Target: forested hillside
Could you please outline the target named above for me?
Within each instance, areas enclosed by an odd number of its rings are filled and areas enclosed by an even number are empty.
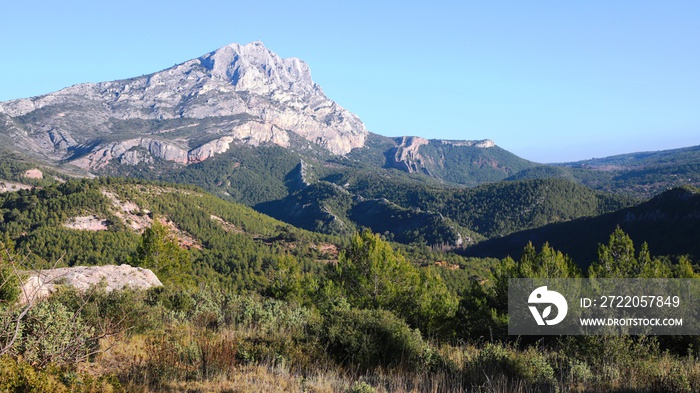
[[[633,153],[568,163],[535,166],[524,170],[511,176],[507,180],[516,180],[542,178],[565,178],[579,183],[596,190],[634,197],[648,199],[670,188],[686,185],[700,186],[700,146],[661,151]]]
[[[472,188],[463,188],[441,183],[427,176],[407,173],[393,169],[378,169],[365,163],[342,158],[304,159],[301,155],[280,147],[237,147],[224,154],[174,172],[135,167],[113,166],[106,169],[107,173],[165,180],[198,185],[225,199],[243,203],[269,215],[298,227],[314,231],[345,236],[362,227],[366,227],[404,243],[423,242],[430,245],[441,244],[456,246],[547,224],[600,214],[631,205],[635,199],[596,192],[565,179],[537,179],[487,184]]]
[[[401,206],[413,206],[423,210],[441,214],[485,237],[500,236],[528,228],[532,228],[555,222],[566,221],[581,217],[593,216],[616,210],[634,204],[635,199],[598,192],[564,179],[538,179],[487,184],[475,188],[447,189],[396,182],[389,179],[376,179],[356,176],[352,178],[344,178],[340,181],[348,183],[347,190],[367,198],[385,198]]]
[[[171,233],[191,254],[194,267],[202,274],[210,274],[228,287],[252,289],[259,287],[256,277],[273,267],[278,255],[289,254],[297,258],[309,270],[336,258],[339,249],[346,242],[341,238],[301,230],[271,218],[242,205],[224,201],[193,187],[110,178],[97,180],[82,180],[16,192],[0,194],[0,231],[20,250],[31,251],[32,261],[39,266],[45,267],[60,259],[63,265],[122,264],[132,260],[140,239],[140,233],[156,220],[169,228]],[[443,259],[445,255],[433,257],[433,261]],[[91,225],[78,226],[79,221]]]
[[[546,242],[572,257],[578,265],[585,267],[597,258],[596,245],[604,242],[610,232],[618,226],[639,242],[646,242],[653,254],[673,256],[691,255],[696,258],[700,255],[700,220],[700,194],[697,188],[687,186],[667,191],[648,201],[641,204],[598,216],[578,219],[573,221],[552,224],[533,229],[515,233],[505,237],[491,239],[466,250],[465,255],[502,258],[508,255],[516,256],[528,242],[539,244]]]
[[[507,335],[507,279],[513,277],[606,277],[698,277],[690,259],[657,258],[617,228],[601,248],[600,257],[587,271],[576,266],[570,258],[546,244],[539,248],[528,244],[517,259],[468,259],[436,252],[421,246],[395,247],[369,231],[357,232],[346,241],[289,227],[246,208],[208,196],[196,188],[111,179],[83,181],[2,195],[0,318],[6,325],[0,336],[0,388],[11,391],[212,391],[242,390],[335,392],[340,391],[514,391],[693,391],[700,388],[700,374],[694,361],[699,343],[693,335],[653,338],[625,336],[518,337]],[[165,285],[145,291],[134,290],[106,292],[98,286],[84,293],[66,286],[42,302],[26,305],[17,302],[19,278],[14,269],[51,262],[60,253],[61,263],[119,262],[123,258],[137,266],[154,269]],[[106,228],[95,232],[74,227],[77,217],[93,217]],[[27,260],[30,247],[40,250]],[[474,275],[487,267],[487,276]],[[83,261],[83,253],[96,259]],[[23,328],[13,329],[20,320]]]

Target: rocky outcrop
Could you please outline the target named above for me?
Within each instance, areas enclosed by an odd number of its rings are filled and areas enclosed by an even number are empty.
[[[309,66],[297,58],[282,59],[258,41],[246,45],[232,44],[200,57],[150,75],[120,81],[80,84],[43,96],[0,103],[0,134],[12,134],[16,144],[58,162],[68,160],[85,169],[96,170],[117,158],[126,164],[146,160],[150,156],[186,164],[204,160],[227,149],[231,143],[247,143],[253,145],[268,143],[289,147],[291,132],[340,156],[364,144],[368,133],[359,118],[326,97],[321,88],[312,80]],[[126,153],[136,146],[144,148],[146,153]],[[201,139],[203,135],[211,137],[210,142],[200,144],[192,142]]]
[[[43,179],[43,175],[42,171],[36,168],[34,168],[25,171],[22,176],[26,178],[35,179]]]
[[[289,147],[289,135],[284,131],[273,125],[254,121],[250,121],[233,128],[224,136],[205,143],[189,151],[180,144],[172,141],[150,138],[144,138],[130,139],[96,146],[86,155],[68,162],[74,165],[87,170],[99,170],[115,160],[120,164],[135,165],[144,162],[151,162],[154,158],[186,165],[203,161],[215,155],[228,151],[231,145],[235,143],[249,144],[255,146],[265,143],[271,143],[286,147]]]
[[[100,218],[94,215],[89,216],[80,216],[71,218],[63,224],[65,228],[78,230],[97,231],[109,230],[109,221],[105,219]]]
[[[153,157],[169,161],[174,161],[183,164],[188,164],[188,151],[171,143],[149,138],[138,138],[115,142],[94,148],[92,152],[80,158],[70,161],[70,163],[87,170],[93,170],[100,169],[107,165],[114,159],[119,159],[122,164],[134,165]],[[149,155],[138,154],[138,147],[149,153]]]
[[[481,148],[491,148],[496,146],[494,141],[487,139],[482,140],[470,140],[466,141],[456,140],[435,140],[443,145],[460,146],[472,147]]]
[[[398,145],[393,151],[393,159],[388,163],[393,167],[412,173],[419,172],[424,167],[423,162],[425,159],[419,152],[419,148],[430,143],[428,140],[420,137],[410,136],[412,137],[402,137],[397,139]]]
[[[236,142],[249,144],[255,146],[265,143],[271,143],[288,148],[290,144],[289,134],[278,127],[272,124],[254,121],[250,121],[233,128],[228,135],[206,143],[188,152],[188,162],[189,164],[203,161],[216,154],[220,154],[227,151],[232,143]]]
[[[42,270],[27,273],[29,276],[23,283],[20,301],[26,303],[34,301],[45,297],[56,291],[60,285],[73,287],[83,292],[92,286],[105,284],[105,291],[122,290],[126,288],[141,289],[146,289],[156,286],[163,286],[158,277],[150,270],[123,264],[119,266],[114,265],[85,267],[83,266]]]
[[[395,138],[397,145],[386,154],[386,165],[395,168],[411,173],[422,173],[432,177],[440,178],[440,176],[436,173],[445,168],[446,164],[450,157],[445,157],[453,153],[446,152],[443,148],[447,147],[468,148],[485,149],[492,148],[496,146],[494,142],[490,140],[429,140],[419,137],[414,136]],[[467,155],[460,153],[456,153],[462,157],[456,161],[464,160]],[[433,147],[427,152],[422,148],[429,145]]]

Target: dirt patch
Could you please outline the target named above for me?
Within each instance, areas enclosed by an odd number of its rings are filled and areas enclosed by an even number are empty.
[[[144,229],[150,227],[152,223],[152,219],[149,215],[150,211],[141,208],[136,204],[130,201],[124,202],[119,199],[116,194],[103,189],[102,194],[108,198],[116,208],[114,214],[126,225],[135,231],[140,232]]]
[[[455,264],[452,264],[446,261],[437,261],[433,264],[435,264],[435,266],[443,268],[450,270],[459,270],[460,268],[460,266]]]
[[[20,183],[2,180],[0,180],[0,193],[17,191],[20,190],[27,189],[31,189],[32,187],[33,186],[21,183]]]
[[[331,259],[336,259],[338,258],[339,250],[337,246],[329,243],[322,243],[317,246],[318,250],[322,253],[326,255]]]
[[[167,227],[172,236],[174,237],[178,244],[180,248],[192,249],[193,248],[202,250],[202,246],[196,239],[186,232],[178,228],[175,223],[164,217],[162,217],[157,220],[166,227]]]
[[[216,222],[227,232],[239,233],[243,233],[245,232],[241,229],[217,216],[213,215],[211,215],[211,220],[215,221]]]
[[[83,216],[71,218],[65,223],[64,222],[64,227],[71,229],[80,230],[97,231],[108,230],[109,221],[96,217],[98,216]]]
[[[23,177],[27,178],[36,179],[43,179],[43,174],[39,169],[35,168],[34,169],[30,169],[24,172]]]

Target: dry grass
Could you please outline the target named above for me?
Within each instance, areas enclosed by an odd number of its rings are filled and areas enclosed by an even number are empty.
[[[556,385],[534,385],[494,368],[492,375],[485,374],[476,379],[469,365],[479,361],[479,355],[483,348],[473,345],[441,345],[436,349],[446,363],[437,370],[420,372],[398,368],[386,369],[381,368],[365,371],[340,366],[329,358],[319,358],[315,364],[302,366],[291,361],[266,360],[243,364],[234,352],[219,351],[216,355],[230,363],[209,366],[215,371],[205,376],[201,371],[201,364],[189,365],[180,363],[177,367],[181,374],[173,373],[159,380],[154,379],[151,368],[155,361],[176,362],[175,357],[163,357],[156,352],[156,345],[164,345],[163,352],[174,349],[163,341],[154,340],[154,335],[135,335],[130,337],[108,338],[102,343],[111,349],[99,355],[95,362],[82,366],[80,371],[96,376],[112,374],[118,376],[126,391],[143,392],[312,392],[317,393],[350,392],[360,383],[368,384],[376,392],[539,392],[557,391],[564,392],[595,392],[612,391],[625,392],[648,391],[691,392],[700,385],[700,362],[691,357],[681,358],[666,354],[620,368],[612,366],[594,373],[585,382],[560,376]],[[219,348],[222,342],[255,337],[252,331],[227,332],[226,336],[208,336],[212,341],[208,347],[190,326],[167,332],[183,347]],[[520,352],[512,348],[505,348],[513,356],[528,356],[528,352]]]

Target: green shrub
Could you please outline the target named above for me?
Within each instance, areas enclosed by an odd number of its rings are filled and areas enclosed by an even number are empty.
[[[27,362],[42,367],[48,364],[75,366],[78,362],[86,360],[90,354],[96,350],[99,344],[94,336],[94,328],[85,325],[79,314],[71,311],[65,306],[57,301],[50,299],[38,303],[30,309],[23,322],[21,336],[19,340],[18,350]]]
[[[353,385],[351,389],[348,391],[351,393],[375,393],[376,389],[371,385],[363,381],[356,381]]]
[[[556,383],[554,375],[554,371],[547,358],[543,353],[535,348],[531,347],[526,350],[521,352],[516,352],[513,359],[514,363],[514,369],[517,376],[527,382],[534,385],[543,386],[553,385]]]
[[[67,392],[68,390],[56,377],[45,372],[41,372],[36,370],[27,363],[19,361],[8,356],[5,356],[0,359],[0,392]]]
[[[69,392],[75,393],[88,392],[122,393],[124,390],[114,375],[107,375],[96,377],[87,374],[71,372],[55,367],[39,370],[33,367],[29,363],[4,355],[0,360],[0,392],[50,392],[54,393]]]
[[[483,385],[494,380],[508,380],[512,382],[529,385],[537,389],[555,389],[556,381],[553,368],[549,363],[546,356],[535,348],[530,347],[524,351],[516,351],[499,344],[489,344],[485,345],[475,358],[468,363],[468,372],[472,383]]]
[[[11,304],[17,301],[21,293],[20,281],[13,268],[14,248],[14,243],[9,237],[7,233],[0,235],[0,308],[5,304]]]
[[[163,322],[158,310],[147,302],[147,292],[135,289],[126,289],[107,292],[104,286],[96,285],[83,292],[71,287],[63,287],[56,293],[52,295],[52,300],[62,304],[71,310],[78,310],[84,324],[110,333],[125,332],[129,334],[141,333],[162,327]]]
[[[584,384],[593,378],[593,374],[590,368],[586,362],[577,360],[573,360],[569,366],[568,373],[569,381],[574,384]]]
[[[654,375],[650,387],[651,391],[656,392],[681,393],[692,392],[694,391],[689,380],[687,373],[681,367],[675,366],[665,372],[659,372]]]
[[[226,324],[242,328],[251,328],[267,335],[276,335],[281,334],[296,337],[301,337],[305,336],[310,323],[314,323],[312,312],[307,308],[278,300],[262,298],[254,296],[234,296],[227,299],[224,309]]]
[[[392,365],[405,365],[411,367],[418,367],[430,365],[435,355],[431,349],[423,340],[419,332],[411,329],[405,322],[387,310],[368,310],[350,309],[348,310],[336,310],[325,318],[323,334],[330,354],[343,363],[354,364],[364,368]]]
[[[477,356],[469,362],[468,369],[472,377],[472,381],[479,383],[485,383],[484,376],[505,375],[513,375],[513,370],[508,351],[502,344],[494,344],[488,343],[479,351]]]
[[[14,273],[9,266],[5,265],[0,255],[0,308],[5,304],[12,304],[18,300],[21,292],[20,283],[18,278]],[[0,249],[0,253],[4,250]]]

